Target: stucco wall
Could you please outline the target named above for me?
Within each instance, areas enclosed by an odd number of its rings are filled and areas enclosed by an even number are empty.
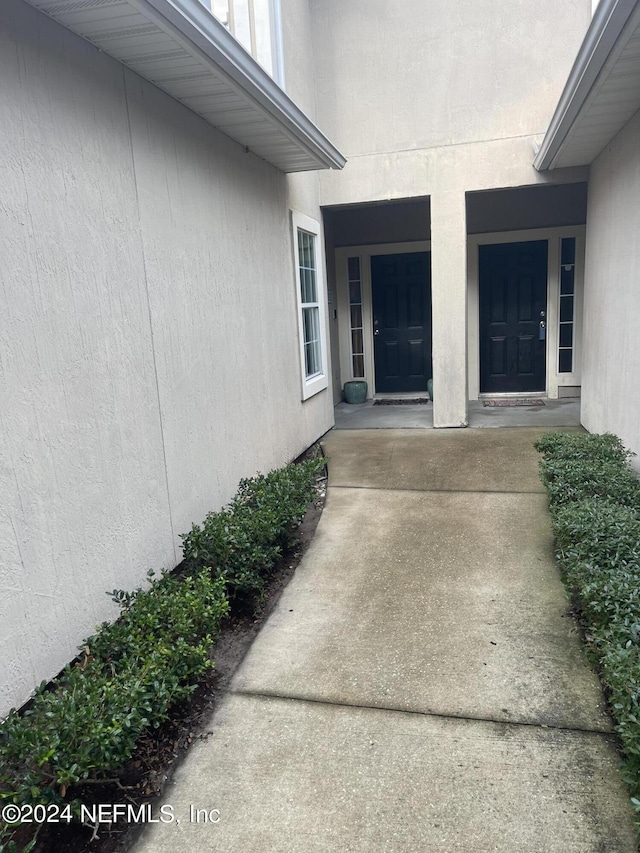
[[[453,4],[448,0],[401,0],[392,4],[383,0],[311,0],[316,26],[315,50],[318,62],[318,119],[347,156],[436,147],[544,132],[590,18],[590,0],[537,0],[460,0]]]
[[[591,18],[590,0],[539,0],[464,0],[460,2],[408,0],[392,3],[375,0],[310,0],[315,22],[318,122],[348,158],[344,172],[321,176],[322,203],[328,205],[435,194],[449,184],[469,190],[533,184],[549,178],[537,176],[531,164],[533,139],[543,136]],[[494,161],[490,174],[480,168],[489,155]],[[513,156],[520,167],[518,176],[513,175]]]
[[[619,435],[627,446],[640,454],[640,383],[640,349],[638,345],[640,305],[640,124],[640,111],[628,123],[592,165],[588,199],[586,252],[582,408],[582,422],[590,432],[608,431]]]
[[[25,700],[35,684],[55,674],[73,655],[78,643],[114,610],[104,591],[141,583],[148,568],[172,567],[180,558],[180,534],[231,497],[239,478],[289,461],[331,426],[333,418],[330,391],[302,403],[287,177],[245,151],[166,95],[19,0],[5,0],[0,7],[0,537],[0,713]],[[299,177],[297,199],[304,212],[319,220],[316,176]]]

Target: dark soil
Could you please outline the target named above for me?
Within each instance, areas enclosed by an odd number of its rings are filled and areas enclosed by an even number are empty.
[[[223,625],[211,653],[216,665],[186,703],[176,706],[170,719],[158,729],[150,732],[138,743],[138,752],[116,780],[78,787],[77,792],[85,803],[123,803],[135,806],[148,805],[153,808],[193,742],[208,736],[206,730],[211,716],[228,689],[233,675],[245,656],[258,632],[275,607],[313,537],[324,505],[326,479],[318,483],[318,495],[296,532],[295,540],[288,552],[284,553],[269,580],[264,595],[252,612],[232,612]],[[144,824],[123,824],[101,824],[97,836],[91,828],[76,823],[46,824],[41,827],[34,853],[124,853],[131,848],[144,828]],[[27,839],[16,839],[20,850]]]

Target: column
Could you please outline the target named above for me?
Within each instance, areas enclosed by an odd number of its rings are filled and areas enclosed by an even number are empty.
[[[432,308],[432,336],[434,403],[434,426],[438,428],[466,426],[468,400],[467,371],[467,245],[465,195],[461,189],[440,191],[431,197]]]

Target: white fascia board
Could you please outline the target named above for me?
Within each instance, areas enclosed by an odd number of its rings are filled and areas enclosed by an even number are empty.
[[[300,144],[317,158],[327,168],[342,169],[346,162],[345,158],[286,94],[283,90],[214,16],[197,0],[128,0],[144,14],[151,7],[203,52],[227,78],[249,96],[260,110],[275,119],[288,136]]]
[[[584,40],[579,51],[547,131],[534,161],[534,166],[539,172],[553,168],[553,162],[572,127],[596,81],[639,0],[600,0]]]
[[[225,76],[234,88],[250,98],[260,112],[275,120],[288,137],[299,144],[319,162],[318,168],[342,169],[347,160],[286,94],[282,89],[212,14],[197,0],[127,0],[142,14],[150,20],[158,16],[200,50],[216,67],[217,71]]]

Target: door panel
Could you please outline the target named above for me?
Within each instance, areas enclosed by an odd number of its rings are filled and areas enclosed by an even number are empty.
[[[490,368],[492,375],[497,376],[506,375],[507,355],[506,349],[507,341],[505,337],[494,336],[490,341]]]
[[[425,391],[428,379],[432,377],[431,356],[431,310],[430,253],[421,252],[392,255],[372,256],[371,261],[372,293],[374,324],[374,351],[376,390],[380,392]]]
[[[545,391],[546,387],[546,340],[540,340],[540,319],[546,322],[547,296],[547,240],[483,246],[479,248],[480,350],[480,390],[485,393]]]

